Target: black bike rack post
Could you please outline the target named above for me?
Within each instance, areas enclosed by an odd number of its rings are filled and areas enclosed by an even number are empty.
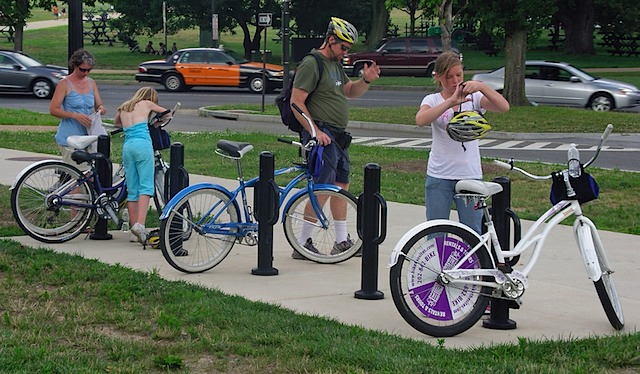
[[[96,167],[100,183],[104,186],[112,186],[112,167],[110,157],[110,138],[106,135],[99,135],[97,142],[97,152],[101,153],[104,157],[96,160]],[[97,240],[109,240],[114,237],[106,231],[108,231],[108,219],[104,218],[98,217],[93,233],[89,237],[90,239]]]
[[[181,190],[189,185],[188,176],[184,167],[184,147],[182,143],[176,142],[170,146],[170,166],[168,171],[169,175],[168,190],[168,197],[167,201],[172,198]],[[176,238],[176,240],[172,240],[171,249],[174,254],[178,255],[183,251],[182,242],[182,235],[171,235],[172,238]],[[169,229],[171,233],[175,231],[182,232],[184,229],[180,213],[171,223]],[[184,207],[177,207],[178,210],[181,214]]]
[[[260,154],[260,164],[259,179],[254,192],[254,197],[255,215],[258,222],[258,266],[250,271],[254,275],[261,275],[265,276],[278,274],[278,269],[273,267],[273,225],[277,222],[278,218],[279,191],[274,179],[274,159],[272,153],[265,151]]]
[[[364,180],[364,192],[358,197],[357,212],[357,233],[363,243],[362,254],[361,289],[355,292],[354,297],[360,299],[364,299],[375,300],[384,298],[384,294],[377,289],[378,275],[378,254],[379,246],[384,240],[386,236],[387,222],[387,213],[386,202],[380,193],[380,169],[379,165],[372,163],[365,165]]]
[[[504,190],[492,197],[492,217],[500,245],[504,248],[510,248],[511,242],[510,234],[511,230],[511,219],[514,225],[514,245],[520,240],[521,232],[521,227],[519,217],[510,209],[511,193],[511,180],[507,177],[495,177],[493,182],[500,184]],[[519,305],[513,300],[508,300],[495,298],[491,300],[490,318],[483,321],[483,327],[491,329],[507,330],[511,329],[515,329],[517,325],[515,321],[509,319],[509,308],[519,309]],[[510,267],[514,265],[519,261],[519,256],[506,260]]]

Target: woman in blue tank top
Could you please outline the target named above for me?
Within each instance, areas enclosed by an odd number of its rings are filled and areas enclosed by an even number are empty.
[[[132,240],[137,239],[142,245],[146,241],[147,235],[145,223],[151,197],[154,193],[154,152],[147,124],[152,112],[161,113],[167,110],[158,105],[158,94],[152,87],[144,87],[139,89],[131,99],[125,102],[118,108],[114,121],[115,125],[123,128],[125,135],[122,157],[126,175],[126,183],[128,191],[128,209],[130,213]]]
[[[87,168],[86,164],[80,165],[71,160],[70,156],[73,150],[67,150],[67,137],[74,135],[87,135],[87,131],[91,126],[91,120],[90,115],[98,111],[104,116],[106,111],[94,80],[88,77],[96,62],[92,54],[84,49],[79,49],[72,54],[69,61],[69,66],[72,72],[56,86],[50,105],[50,114],[61,119],[55,138],[56,142],[59,146],[64,161],[80,168]]]

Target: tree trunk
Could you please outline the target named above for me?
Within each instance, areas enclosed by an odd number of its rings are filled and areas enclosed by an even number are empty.
[[[569,54],[585,54],[592,55],[596,53],[593,43],[593,39],[595,16],[594,0],[579,0],[574,9],[570,12],[570,16],[562,17],[561,21],[565,32],[564,51]]]
[[[372,0],[372,16],[371,31],[367,34],[366,43],[367,47],[372,48],[375,44],[378,41],[385,37],[387,33],[387,22],[389,17],[389,13],[385,5],[385,0]]]
[[[451,43],[453,26],[452,17],[452,6],[453,0],[443,0],[439,8],[439,17],[440,21],[441,33],[442,47],[443,51],[447,51],[451,50]]]
[[[527,30],[521,27],[520,29],[506,30],[505,49],[505,82],[503,95],[512,106],[528,106],[531,104],[526,97],[525,93],[524,76],[526,52]]]
[[[23,51],[24,28],[26,24],[25,18],[19,16],[17,20],[16,18],[16,23],[14,27],[14,51]],[[22,15],[22,14],[26,15],[29,10],[29,0],[17,0],[17,6],[19,10],[18,14]]]

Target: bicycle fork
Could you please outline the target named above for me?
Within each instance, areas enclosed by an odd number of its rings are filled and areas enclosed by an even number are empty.
[[[602,247],[599,236],[593,235],[596,226],[587,218],[583,216],[578,216],[575,221],[573,227],[574,235],[586,269],[589,278],[594,282],[598,281],[602,274],[599,258],[599,254],[602,261],[603,266],[609,267],[602,251],[602,250],[597,251],[595,241],[597,241],[598,247],[600,250]]]

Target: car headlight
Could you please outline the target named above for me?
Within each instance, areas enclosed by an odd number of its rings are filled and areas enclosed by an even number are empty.
[[[51,75],[56,78],[58,79],[62,79],[67,75],[61,72],[59,72],[53,71],[55,72],[51,72]]]
[[[271,71],[267,70],[268,75],[269,75],[273,77],[282,77],[284,76],[284,72],[282,71]]]
[[[623,95],[628,95],[633,93],[633,90],[626,88],[622,88],[621,90],[620,88],[620,93]]]

